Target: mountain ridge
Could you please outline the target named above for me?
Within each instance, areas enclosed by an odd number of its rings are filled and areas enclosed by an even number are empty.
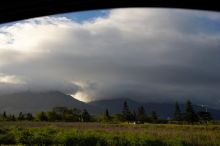
[[[155,111],[160,117],[165,118],[169,118],[173,117],[173,115],[175,108],[175,103],[163,103],[143,102],[139,102],[134,100],[130,98],[121,98],[105,99],[93,101],[87,103],[80,101],[69,95],[67,95],[61,92],[57,91],[38,92],[24,91],[25,92],[14,93],[6,95],[0,95],[0,112],[6,111],[8,113],[12,113],[17,114],[20,112],[28,113],[27,112],[33,113],[50,110],[55,107],[60,106],[64,106],[70,108],[87,109],[92,115],[97,115],[103,112],[107,109],[109,110],[110,114],[121,113],[124,101],[127,101],[129,107],[132,113],[135,109],[136,112],[138,107],[144,106],[147,115],[150,115],[152,111]],[[208,111],[212,114],[214,119],[220,119],[220,110],[213,109],[208,107]],[[194,106],[195,111],[200,111],[205,109],[198,106]],[[185,104],[180,104],[181,111],[185,111]]]
[[[6,95],[1,95],[0,98],[0,110],[2,111],[6,111],[10,113],[27,112],[34,113],[42,111],[46,111],[58,106],[65,106],[71,108],[71,107],[90,110],[93,114],[95,111],[97,109],[90,106],[83,102],[76,99],[71,96],[58,91],[39,92],[23,91],[25,92],[14,93]]]

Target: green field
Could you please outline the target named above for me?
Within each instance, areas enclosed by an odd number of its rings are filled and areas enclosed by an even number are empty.
[[[0,122],[0,143],[3,145],[64,145],[73,146],[71,145],[81,146],[138,146],[220,146],[220,125],[183,125],[161,124],[150,124],[136,125],[124,123],[125,124],[115,124],[93,123],[77,123],[55,122],[21,122]]]

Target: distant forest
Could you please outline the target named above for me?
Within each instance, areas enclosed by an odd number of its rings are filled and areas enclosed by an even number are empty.
[[[100,114],[98,115],[91,115],[86,109],[82,110],[75,108],[59,107],[55,107],[49,111],[45,112],[41,112],[37,113],[34,115],[30,113],[23,113],[21,112],[16,116],[12,114],[7,114],[5,110],[0,116],[0,121],[36,121],[65,122],[105,122],[114,123],[125,122],[137,124],[150,123],[180,123],[185,124],[183,123],[193,124],[197,123],[202,124],[207,124],[208,121],[212,120],[212,117],[210,112],[204,111],[195,112],[192,105],[191,101],[188,100],[186,103],[186,107],[184,112],[181,111],[178,103],[177,101],[174,108],[173,117],[174,118],[166,119],[160,118],[160,116],[155,112],[157,111],[152,111],[150,115],[147,115],[143,106],[138,107],[136,110],[131,111],[127,103],[127,101],[124,101],[121,113],[112,114],[111,115],[109,110],[107,109]]]

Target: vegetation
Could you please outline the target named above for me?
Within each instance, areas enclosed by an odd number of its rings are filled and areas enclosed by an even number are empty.
[[[125,101],[123,105],[122,116],[123,114],[123,120],[126,121],[130,122],[132,119],[132,115],[128,106],[127,102]]]
[[[141,122],[139,123],[144,123],[145,122],[147,117],[145,111],[144,107],[142,106],[138,108],[138,111],[136,120],[139,121]],[[134,113],[135,113],[135,112],[134,111]]]
[[[180,108],[178,102],[176,102],[175,107],[174,120],[178,121],[182,121],[183,120]]]
[[[111,115],[108,109],[107,108],[104,112],[97,116],[92,116],[86,109],[82,110],[74,108],[71,109],[66,107],[56,107],[49,111],[36,113],[34,116],[30,113],[25,114],[21,112],[19,113],[17,117],[16,116],[11,114],[9,115],[4,111],[0,116],[0,121],[35,121],[68,122],[91,122],[118,123],[125,122],[132,123],[134,122],[139,124],[148,123],[175,123],[184,124],[182,123],[189,124],[207,124],[208,121],[212,120],[211,114],[209,112],[205,111],[200,111],[196,113],[193,108],[192,103],[189,101],[186,102],[186,105],[185,112],[181,112],[178,102],[176,102],[175,106],[173,119],[169,120],[160,118],[156,111],[152,111],[150,115],[148,116],[144,107],[142,106],[138,107],[136,112],[136,110],[131,111],[126,101],[125,101],[122,106],[122,112],[120,113],[116,113]]]
[[[0,144],[11,145],[64,145],[69,146],[73,145],[82,146],[145,146],[220,146],[220,126],[216,125],[185,125],[163,124],[143,124],[139,125],[127,124],[112,124],[90,123],[71,123],[67,124],[66,122],[59,123],[55,122],[24,122],[14,122],[0,123]]]
[[[191,102],[187,100],[185,111],[182,113],[178,103],[176,102],[174,110],[174,118],[170,120],[160,118],[156,111],[151,111],[151,114],[147,115],[145,108],[141,106],[131,112],[131,111],[126,101],[122,104],[122,112],[113,114],[111,115],[108,109],[106,110],[98,116],[93,116],[86,110],[81,110],[74,108],[56,107],[49,111],[45,112],[40,112],[33,115],[30,113],[25,114],[21,112],[16,116],[11,114],[8,114],[4,111],[0,116],[0,144],[7,145],[63,145],[70,146],[70,145],[83,146],[149,146],[216,146],[220,145],[220,127],[218,121],[212,121],[208,123],[212,118],[210,113],[206,111],[195,112]]]
[[[187,122],[191,123],[198,122],[198,117],[196,113],[194,111],[192,105],[190,101],[187,101],[186,106],[186,110],[184,118]]]
[[[196,113],[193,108],[192,104],[190,100],[189,99],[186,103],[186,108],[184,113],[181,112],[178,102],[176,102],[175,107],[175,109],[173,121],[175,121],[181,123],[185,122],[185,123],[187,122],[188,124],[203,123],[207,124],[208,121],[212,120],[211,113],[206,111],[200,111]]]

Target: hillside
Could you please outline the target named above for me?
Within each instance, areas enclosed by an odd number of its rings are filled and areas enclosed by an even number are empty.
[[[46,111],[58,106],[63,106],[71,108],[87,109],[88,110],[92,113],[97,112],[95,107],[88,105],[85,103],[75,99],[72,97],[61,92],[57,91],[51,91],[49,92],[38,93],[32,92],[24,92],[5,95],[0,96],[0,111],[6,111],[10,113],[27,112],[36,113],[34,112]]]

